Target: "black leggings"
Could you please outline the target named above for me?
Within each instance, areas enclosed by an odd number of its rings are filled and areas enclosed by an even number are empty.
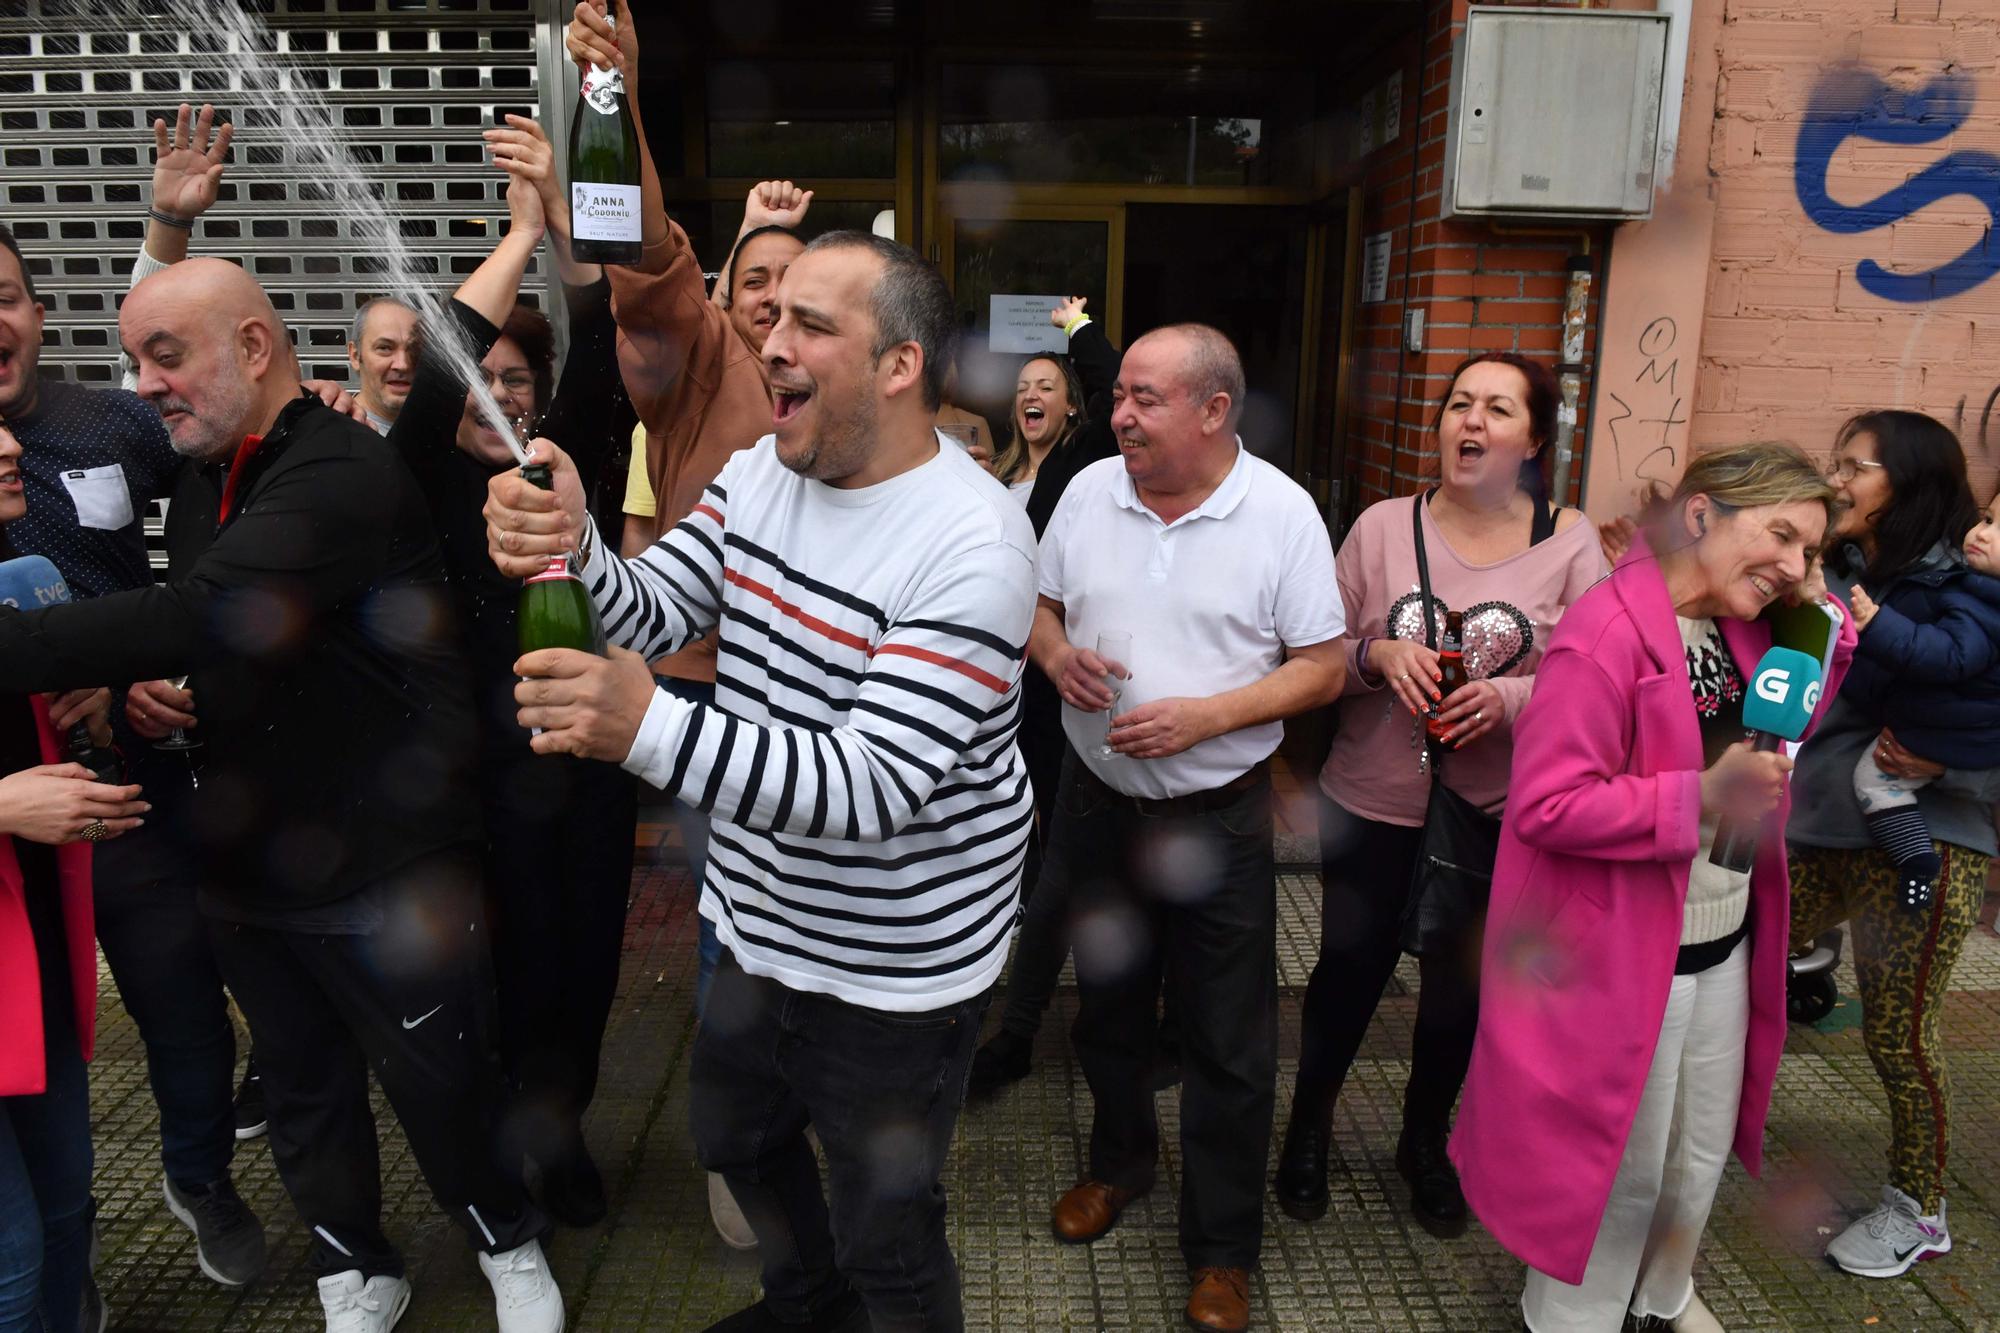
[[[1292,1114],[1327,1120],[1400,955],[1401,919],[1422,830],[1364,819],[1333,803],[1319,794],[1323,886],[1321,950],[1304,998],[1301,1055]],[[1470,1060],[1478,1009],[1477,969],[1482,929],[1475,925],[1451,944],[1419,959],[1421,985],[1414,1034],[1411,1070],[1404,1101],[1404,1126],[1410,1129],[1445,1129]]]

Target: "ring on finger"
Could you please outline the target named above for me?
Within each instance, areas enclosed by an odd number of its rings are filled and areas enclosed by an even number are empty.
[[[102,841],[109,836],[108,826],[100,819],[92,819],[80,832],[79,837],[94,844]]]

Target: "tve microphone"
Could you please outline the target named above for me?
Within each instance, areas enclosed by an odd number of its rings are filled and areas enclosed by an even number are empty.
[[[0,562],[0,604],[23,610],[33,610],[70,602],[72,598],[64,578],[51,561],[41,555],[27,555]],[[99,781],[115,782],[120,779],[120,760],[114,749],[95,746],[86,723],[78,722],[68,730],[67,747],[70,759],[91,769]]]
[[[1753,748],[1761,752],[1776,752],[1783,741],[1797,741],[1809,724],[1822,692],[1820,662],[1805,653],[1774,646],[1759,661],[1743,704],[1743,722],[1752,735]],[[1720,823],[1709,859],[1712,864],[1737,872],[1749,872],[1754,862],[1760,821],[1739,822],[1726,817]]]

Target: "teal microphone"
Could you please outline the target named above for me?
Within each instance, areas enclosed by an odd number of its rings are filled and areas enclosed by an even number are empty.
[[[1813,656],[1791,649],[1773,646],[1759,661],[1743,703],[1743,721],[1757,752],[1776,752],[1783,741],[1798,741],[1809,724],[1821,695],[1820,663]],[[1732,871],[1748,872],[1754,864],[1760,821],[1739,822],[1727,817],[1721,820],[1709,859],[1712,864]]]

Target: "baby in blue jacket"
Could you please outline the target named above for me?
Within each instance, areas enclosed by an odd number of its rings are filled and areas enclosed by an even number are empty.
[[[1994,497],[1963,541],[1965,565],[1955,572],[1935,571],[1920,587],[1903,586],[1878,606],[1859,585],[1852,589],[1852,609],[1860,635],[1856,656],[1892,673],[1882,699],[1885,722],[1903,746],[1923,758],[1955,768],[1989,769],[2000,746],[2000,698],[1983,726],[1965,726],[1966,684],[1988,685],[1985,695],[2000,695],[2000,579],[1989,577],[2000,573],[2000,496]],[[1899,902],[1910,911],[1927,911],[1942,867],[1915,792],[1933,779],[1890,776],[1879,767],[1871,745],[1856,764],[1853,786],[1874,842],[1894,860],[1900,875]]]

